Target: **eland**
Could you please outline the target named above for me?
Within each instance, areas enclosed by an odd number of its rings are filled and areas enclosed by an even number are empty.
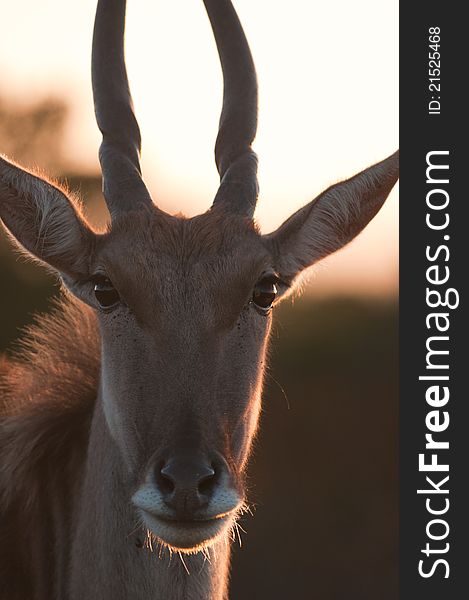
[[[103,137],[100,152],[104,197],[112,219],[105,232],[97,232],[87,223],[77,198],[65,189],[3,157],[0,161],[0,217],[13,242],[25,253],[58,274],[66,291],[54,311],[29,330],[19,354],[0,363],[0,599],[20,600],[222,600],[228,597],[231,533],[246,504],[244,476],[259,417],[267,348],[273,308],[294,290],[301,272],[349,243],[378,212],[398,178],[398,153],[331,187],[286,220],[275,232],[262,236],[253,219],[258,194],[257,157],[251,147],[257,128],[257,85],[254,64],[243,30],[230,0],[204,0],[220,56],[224,82],[223,104],[214,154],[221,182],[210,209],[193,219],[169,215],[155,205],[142,178],[140,163],[140,134],[131,99],[124,60],[125,0],[99,0],[93,37],[92,78],[96,118]]]

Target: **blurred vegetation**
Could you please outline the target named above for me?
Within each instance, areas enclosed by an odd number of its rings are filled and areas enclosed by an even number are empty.
[[[67,109],[64,103],[55,99],[45,99],[32,105],[24,105],[12,100],[8,101],[0,99],[0,152],[21,162],[24,166],[29,167],[37,165],[53,175],[63,167],[62,156],[63,130]]]
[[[254,507],[254,517],[243,518],[243,550],[235,549],[230,598],[234,600],[310,600],[393,600],[397,599],[397,455],[397,307],[395,301],[352,298],[334,298],[319,300],[306,295],[292,306],[288,300],[277,311],[274,324],[270,368],[267,375],[262,422],[250,470],[250,498]],[[62,133],[67,111],[61,102],[49,101],[23,108],[0,100],[0,150],[26,166],[36,165],[69,182],[71,189],[81,189],[87,200],[87,210],[99,221],[103,219],[99,174],[78,172],[61,160]],[[58,289],[54,279],[36,266],[20,261],[3,234],[0,241],[1,304],[0,351],[8,347],[18,334],[18,328],[31,321],[32,313],[47,309],[48,300]]]

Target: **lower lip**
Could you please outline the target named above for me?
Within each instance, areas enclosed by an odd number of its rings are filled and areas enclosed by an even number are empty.
[[[159,517],[146,511],[141,511],[144,523],[148,528],[160,541],[176,550],[189,551],[193,551],[211,544],[225,528],[229,520],[228,516],[208,520],[192,521],[175,521]]]

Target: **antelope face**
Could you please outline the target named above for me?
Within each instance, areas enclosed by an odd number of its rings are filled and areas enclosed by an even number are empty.
[[[102,403],[109,429],[121,451],[122,459],[136,480],[132,501],[146,526],[162,541],[178,549],[192,549],[208,542],[230,527],[244,500],[243,471],[258,419],[265,347],[271,319],[271,308],[276,298],[279,284],[270,253],[251,221],[243,217],[229,217],[217,210],[189,220],[165,216],[155,211],[142,211],[116,223],[109,234],[99,240],[93,260],[93,275],[79,293],[98,310],[103,344]]]
[[[331,187],[291,217],[272,234],[261,236],[252,222],[257,196],[257,158],[251,148],[257,126],[257,82],[250,50],[230,0],[204,0],[223,65],[224,97],[215,154],[221,181],[211,209],[203,215],[188,220],[172,217],[155,207],[142,179],[139,161],[140,135],[132,107],[123,55],[125,0],[98,1],[93,44],[93,87],[96,117],[103,136],[100,153],[105,199],[113,220],[107,235],[94,233],[81,214],[78,203],[58,187],[0,157],[0,218],[22,248],[57,271],[68,289],[98,311],[102,338],[102,373],[97,410],[103,410],[109,431],[116,442],[132,488],[128,499],[157,538],[172,547],[192,552],[212,542],[231,525],[244,500],[243,473],[257,423],[271,305],[291,290],[300,272],[350,242],[380,209],[398,177],[398,152],[344,182]]]

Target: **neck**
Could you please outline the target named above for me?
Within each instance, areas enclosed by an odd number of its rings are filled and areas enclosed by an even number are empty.
[[[87,461],[76,522],[76,529],[71,553],[71,587],[70,600],[94,597],[107,600],[163,598],[174,600],[226,600],[230,549],[228,538],[222,540],[204,554],[182,555],[157,546],[146,538],[146,533],[138,523],[138,517],[130,503],[132,491],[124,471],[123,463],[118,450],[107,429],[100,401],[97,401],[90,434]]]

